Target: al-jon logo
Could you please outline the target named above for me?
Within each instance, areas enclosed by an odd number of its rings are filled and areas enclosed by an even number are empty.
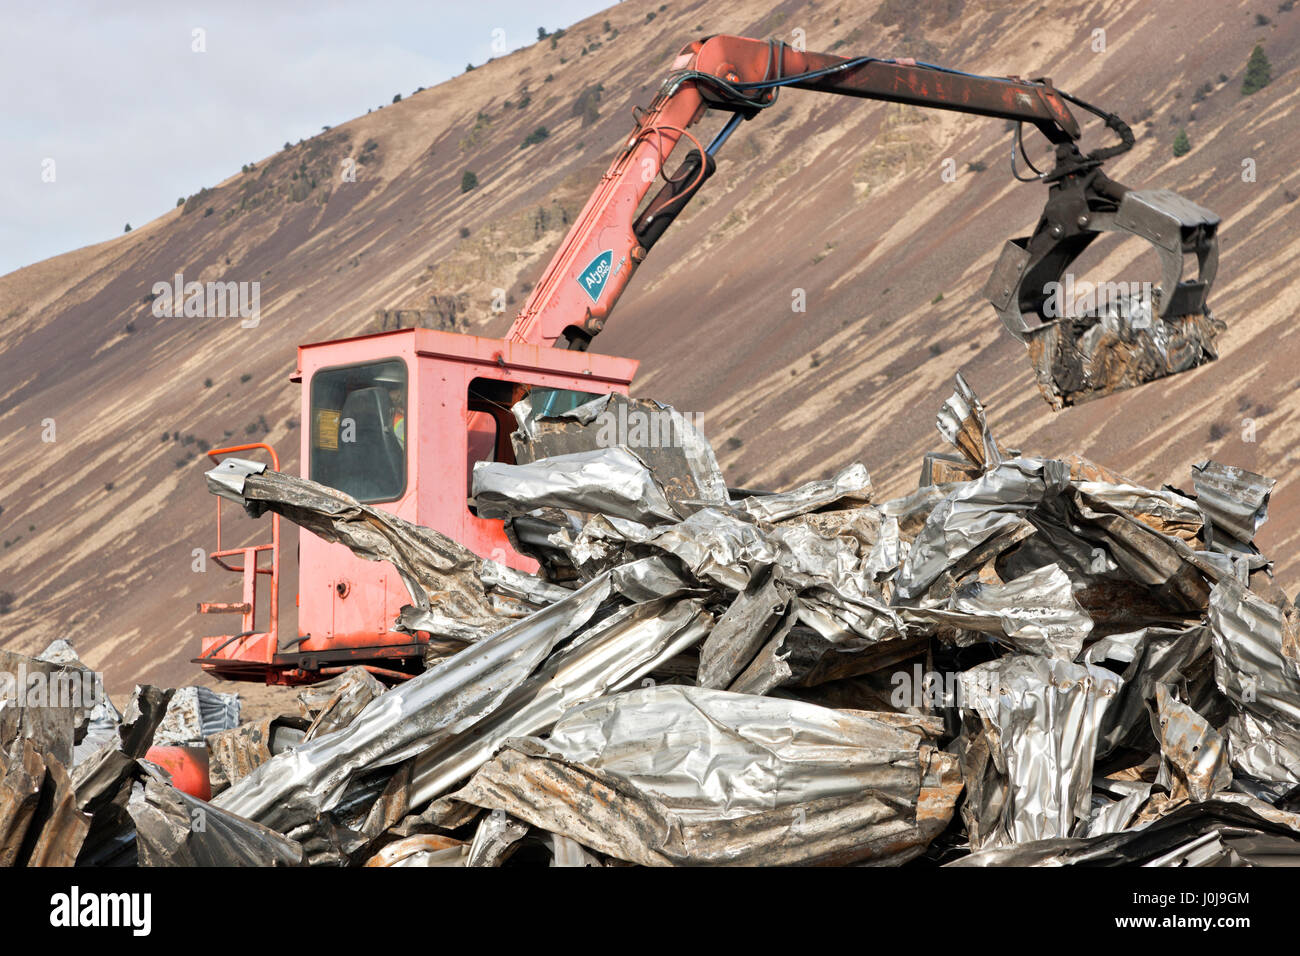
[[[612,266],[612,249],[608,249],[596,256],[586,267],[577,279],[579,283],[589,296],[594,304],[598,302],[611,272]]]

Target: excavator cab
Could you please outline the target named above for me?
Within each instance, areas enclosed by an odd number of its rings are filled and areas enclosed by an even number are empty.
[[[522,570],[536,570],[535,561],[515,551],[500,520],[478,517],[468,500],[468,480],[476,460],[514,461],[510,435],[517,425],[510,407],[527,393],[554,413],[610,392],[626,394],[638,364],[635,360],[416,328],[300,346],[294,381],[302,385],[301,474],[369,505],[442,532],[477,553]],[[364,560],[342,545],[328,543],[304,530],[299,541],[298,633],[279,634],[278,613],[267,614],[267,626],[257,626],[258,581],[269,576],[272,591],[278,583],[278,540],[254,553],[271,553],[271,567],[246,573],[247,559],[237,565],[219,546],[213,557],[245,578],[243,602],[200,604],[202,613],[241,613],[244,627],[233,634],[203,638],[199,662],[204,670],[224,678],[283,684],[310,683],[360,664],[383,678],[400,679],[420,672],[427,636],[394,631],[393,622],[410,597],[396,572],[386,563]],[[248,448],[210,451],[213,459]],[[272,516],[273,536],[278,539],[278,516]]]

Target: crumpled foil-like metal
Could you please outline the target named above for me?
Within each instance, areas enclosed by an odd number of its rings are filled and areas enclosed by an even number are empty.
[[[150,779],[127,803],[127,810],[136,826],[140,865],[148,866],[300,866],[304,861],[302,848],[273,830],[227,812],[156,779]]]
[[[929,514],[897,576],[896,591],[903,599],[920,598],[945,569],[987,540],[1018,525],[1023,514],[1039,506],[1047,497],[1058,494],[1068,488],[1069,470],[1065,462],[1049,459],[1016,458],[1002,463],[976,480],[960,484],[937,504]]]
[[[997,826],[980,839],[979,848],[1069,836],[1077,820],[1088,818],[1093,765],[1101,719],[1121,686],[1120,678],[1102,667],[1031,655],[1017,655],[998,659],[963,672],[960,679],[964,707],[978,713],[983,725],[980,732],[989,738],[992,761],[1007,781],[1005,805]]]
[[[390,766],[469,729],[478,721],[495,710],[538,666],[558,644],[583,628],[611,593],[607,576],[587,584],[566,599],[512,624],[372,701],[349,725],[273,757],[213,800],[216,806],[284,832],[337,805],[356,774]]]
[[[646,865],[703,864],[901,862],[915,855],[947,823],[960,790],[954,758],[925,744],[924,738],[887,715],[840,712],[798,702],[680,686],[660,686],[603,698],[569,711],[545,739],[515,738],[456,794],[457,799],[502,811],[610,856]]]
[[[649,469],[679,516],[685,516],[701,506],[723,506],[729,502],[727,487],[711,446],[689,417],[660,402],[610,393],[567,411],[549,415],[545,404],[537,408],[537,393],[530,394],[512,408],[520,429],[510,437],[518,464],[569,453],[619,445],[633,454]]]
[[[205,687],[191,686],[177,689],[153,738],[153,745],[202,746],[209,735],[239,726],[240,699],[237,693],[220,693]]]
[[[394,868],[424,868],[461,867],[470,865],[470,848],[461,841],[440,834],[416,834],[387,845],[365,863],[365,867]]]
[[[1162,767],[1155,784],[1165,786],[1176,796],[1184,794],[1197,801],[1204,801],[1215,793],[1230,786],[1232,779],[1226,743],[1214,728],[1188,705],[1177,699],[1166,684],[1158,684],[1156,688],[1155,706],[1151,712],[1152,728],[1160,744]]]
[[[1058,838],[1014,845],[985,848],[947,864],[951,866],[1044,866],[1079,865],[1104,866],[1135,865],[1181,865],[1191,841],[1211,833],[1230,843],[1238,840],[1246,857],[1254,850],[1280,854],[1300,855],[1300,815],[1278,809],[1241,793],[1220,792],[1207,801],[1185,803],[1149,824],[1091,838]],[[1258,844],[1259,837],[1269,841],[1261,848]]]
[[[785,615],[791,595],[788,587],[776,576],[770,574],[738,594],[731,604],[718,620],[700,650],[697,681],[700,687],[719,689],[728,687],[755,656]]]
[[[493,713],[466,733],[427,748],[413,763],[409,803],[417,807],[440,795],[472,773],[507,737],[545,732],[569,708],[628,687],[665,662],[700,642],[713,622],[699,599],[660,598],[625,607],[585,630],[569,646],[554,654],[495,708]]]
[[[1283,609],[1259,596],[1234,577],[1225,577],[1217,583],[1210,595],[1209,610],[1217,684],[1236,709],[1226,728],[1234,774],[1253,780],[1253,790],[1276,799],[1300,783],[1300,672],[1294,652],[1297,639],[1296,623]]]
[[[698,579],[711,581],[737,591],[744,590],[760,569],[774,562],[775,552],[767,537],[755,522],[711,508],[704,508],[682,521],[657,531],[646,539],[646,545],[677,557]]]
[[[864,504],[870,500],[872,492],[871,480],[866,468],[859,462],[846,467],[831,479],[809,482],[788,492],[742,498],[735,503],[736,507],[757,519],[774,523],[845,501],[850,505]]]
[[[940,432],[962,452],[939,468],[947,483],[875,504],[861,465],[790,491],[732,501],[708,461],[689,449],[656,457],[626,441],[590,448],[608,409],[646,410],[617,396],[553,416],[524,413],[515,441],[535,488],[499,484],[496,504],[513,518],[511,533],[541,557],[543,574],[533,576],[448,550],[424,556],[422,530],[402,526],[357,510],[305,482],[294,490],[263,470],[226,469],[213,486],[257,510],[260,486],[374,558],[396,562],[420,590],[447,579],[469,612],[461,632],[452,607],[404,608],[406,626],[423,616],[467,645],[403,687],[316,703],[314,737],[271,759],[214,803],[298,841],[309,864],[498,865],[511,854],[560,863],[901,862],[921,852],[947,824],[963,788],[962,822],[928,851],[937,860],[975,847],[974,862],[1135,862],[1178,866],[1293,858],[1300,847],[1290,813],[1300,775],[1300,617],[1252,545],[1271,482],[1213,464],[1197,466],[1195,499],[1168,486],[1151,490],[1080,457],[1030,458],[996,443],[975,393],[961,380],[939,416]],[[621,463],[641,484],[621,496],[573,481],[565,453]],[[104,780],[94,807],[110,807],[134,761],[111,752],[100,767],[77,771]],[[9,801],[19,813],[30,796],[13,764]],[[960,706],[932,689],[957,674]],[[902,732],[912,742],[894,750],[879,741]],[[857,756],[835,764],[852,740]],[[868,713],[889,706],[916,714]]]
[[[1134,315],[1118,309],[1100,317],[1065,317],[1028,332],[1026,343],[1042,394],[1057,410],[1201,366],[1217,358],[1217,337],[1224,323],[1202,313],[1162,318],[1152,314],[1149,304]]]
[[[1241,468],[1208,460],[1192,465],[1193,485],[1196,492],[1196,502],[1205,517],[1207,547],[1224,553],[1247,557],[1252,568],[1264,567],[1267,562],[1253,545],[1254,535],[1267,519],[1268,502],[1276,481]]]
[[[984,407],[962,375],[956,373],[956,390],[944,403],[938,415],[937,426],[941,434],[963,454],[969,462],[984,472],[1001,464],[1003,457],[991,433],[987,420]]]
[[[365,668],[355,666],[334,678],[305,688],[298,693],[299,706],[311,723],[303,737],[312,739],[347,725],[373,700],[386,692],[387,688]]]
[[[480,516],[486,518],[507,518],[548,507],[611,515],[651,525],[677,521],[678,516],[646,466],[625,447],[617,446],[555,456],[529,464],[511,464],[485,461],[475,462],[472,480],[472,495]]]
[[[207,741],[209,760],[209,774],[213,795],[217,794],[250,774],[256,767],[269,760],[273,755],[301,742],[310,726],[309,720],[291,715],[279,715],[254,722],[246,722],[238,727],[211,735]]]
[[[1079,660],[1094,665],[1109,660],[1123,681],[1116,700],[1106,709],[1097,745],[1100,758],[1122,746],[1149,750],[1158,744],[1145,717],[1148,711],[1147,701],[1155,695],[1157,686],[1161,684],[1187,685],[1197,682],[1207,689],[1213,690],[1210,628],[1198,624],[1188,628],[1145,628],[1132,632],[1110,635],[1090,644]],[[1199,677],[1206,670],[1208,679]],[[1204,703],[1199,696],[1195,703]]]
[[[1052,564],[1027,573],[1004,584],[984,584],[976,581],[955,591],[940,607],[902,608],[899,613],[905,621],[940,624],[998,638],[1017,651],[1054,657],[1069,661],[1078,655],[1092,629],[1092,621],[1075,600],[1070,579],[1059,566]]]

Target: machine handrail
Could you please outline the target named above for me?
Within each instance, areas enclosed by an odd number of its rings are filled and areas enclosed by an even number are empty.
[[[217,497],[217,534],[216,549],[208,555],[218,567],[244,575],[244,601],[239,605],[200,604],[200,612],[214,612],[239,608],[243,617],[243,633],[232,636],[220,646],[202,655],[206,659],[232,642],[245,638],[260,636],[254,622],[256,611],[256,578],[258,574],[270,574],[269,626],[266,632],[271,638],[270,646],[274,648],[278,639],[278,624],[280,516],[272,513],[272,543],[224,549],[222,545],[221,520],[221,498]],[[219,456],[260,449],[269,455],[273,470],[280,471],[280,463],[278,455],[272,445],[262,442],[210,449],[205,455],[215,461]],[[270,569],[257,568],[257,555],[263,551],[271,551]],[[244,554],[244,563],[238,566],[226,563],[223,559],[237,554]]]

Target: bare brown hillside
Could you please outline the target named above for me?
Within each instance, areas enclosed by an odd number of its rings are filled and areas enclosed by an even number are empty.
[[[117,692],[134,682],[191,683],[200,628],[195,601],[227,599],[236,583],[191,571],[191,549],[211,547],[213,500],[204,492],[202,448],[255,438],[274,443],[297,470],[298,389],[288,381],[298,343],[379,329],[378,310],[416,309],[444,327],[500,335],[630,125],[632,106],[647,104],[679,46],[706,33],[807,38],[808,49],[922,58],[976,72],[1051,76],[1057,85],[1128,118],[1139,145],[1107,170],[1130,187],[1170,186],[1223,216],[1221,267],[1212,305],[1228,325],[1221,361],[1186,375],[1054,415],[1038,395],[1021,346],[1003,333],[980,291],[1004,240],[1029,231],[1047,195],[1044,186],[1016,184],[1007,173],[1009,131],[998,121],[791,92],[727,143],[718,173],[641,269],[596,349],[642,359],[639,391],[699,413],[733,484],[782,487],[861,459],[887,496],[915,486],[921,453],[935,445],[934,414],[960,369],[982,397],[1002,442],[1041,454],[1083,453],[1147,483],[1189,486],[1189,465],[1210,456],[1279,478],[1262,544],[1291,593],[1300,571],[1300,488],[1291,480],[1300,436],[1300,402],[1294,386],[1300,354],[1300,177],[1290,148],[1300,140],[1300,12],[1229,1],[1193,5],[1166,0],[1023,4],[1009,0],[780,3],[628,0],[547,40],[264,158],[131,233],[0,277],[0,588],[15,596],[0,624],[3,645],[26,653],[66,636]],[[260,280],[262,323],[248,330],[235,319],[153,318],[149,290],[179,272],[188,280]],[[1274,64],[1272,85],[1246,98],[1240,91],[1245,61],[1258,42]],[[1170,145],[1179,126],[1188,129],[1192,152],[1175,160]],[[507,313],[490,311],[494,288],[508,290]],[[791,313],[792,289],[806,290],[808,312]],[[946,157],[961,171],[955,183],[940,179]],[[520,145],[540,125],[551,135],[526,149]],[[1242,160],[1255,161],[1256,182],[1242,181]],[[340,181],[347,159],[355,160],[356,182]],[[292,627],[292,576],[282,605]],[[1106,30],[1105,52],[1093,51],[1095,29]],[[55,441],[41,441],[46,419],[54,419]],[[481,185],[461,193],[466,168]]]

